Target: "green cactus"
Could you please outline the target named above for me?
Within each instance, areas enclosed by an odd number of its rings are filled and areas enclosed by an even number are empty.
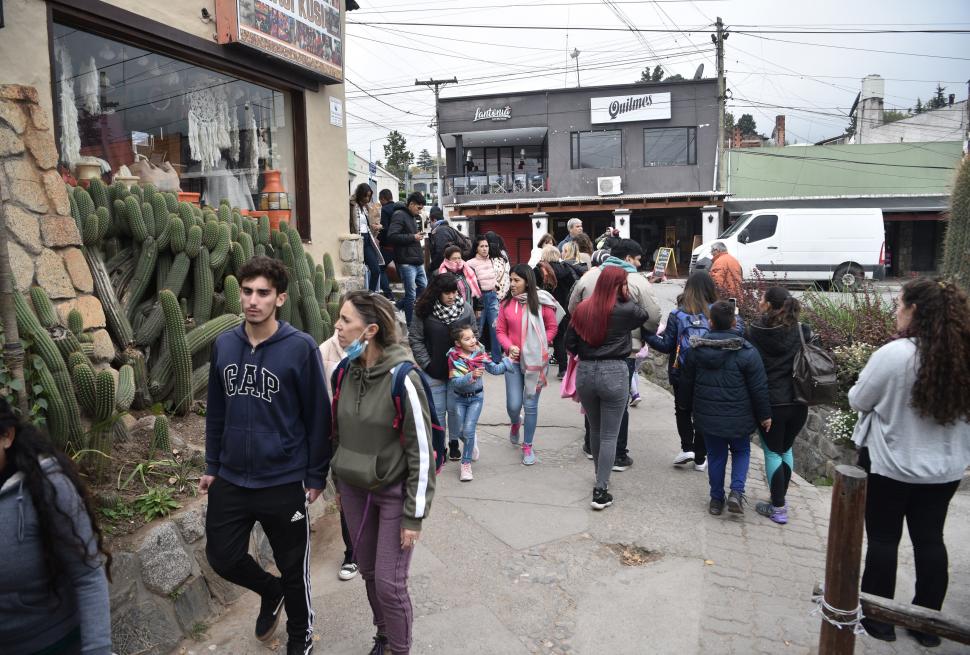
[[[330,318],[332,322],[336,321],[339,315],[340,305],[338,301],[327,302],[327,311]]]
[[[288,294],[284,301],[283,305],[278,309],[277,316],[278,319],[292,324],[292,310],[293,304],[289,294]]]
[[[82,252],[91,271],[96,295],[100,301],[104,310],[109,328],[116,342],[124,349],[134,341],[132,325],[118,299],[103,261],[96,252],[84,247]]]
[[[193,301],[192,314],[199,326],[209,320],[211,316],[214,291],[213,273],[210,264],[209,249],[201,248],[198,255],[193,264]]]
[[[190,259],[194,259],[198,254],[202,245],[203,230],[197,225],[193,225],[187,231],[185,247],[185,252]]]
[[[314,295],[312,283],[306,279],[301,279],[297,282],[300,289],[300,307],[305,331],[313,337],[319,346],[324,340],[324,326],[320,311],[320,305],[317,303]]]
[[[115,396],[115,406],[118,411],[123,412],[129,409],[134,399],[135,393],[135,384],[134,371],[131,366],[126,364],[121,366]]]
[[[96,384],[96,375],[91,365],[86,361],[77,365],[72,368],[73,379],[77,395],[78,402],[85,413],[92,417],[96,417],[97,407]]]
[[[232,241],[238,241],[240,231],[238,226],[234,222],[229,223],[231,237]]]
[[[228,225],[224,223],[220,223],[219,228],[219,233],[216,246],[211,252],[210,264],[214,271],[218,271],[226,262],[231,248],[231,231]]]
[[[323,257],[323,263],[325,271],[325,275],[328,280],[334,280],[336,279],[332,257],[329,253],[325,253]]]
[[[59,388],[52,374],[46,365],[42,360],[34,364],[38,382],[43,389],[42,393],[48,404],[47,412],[48,426],[48,431],[55,444],[62,450],[67,450],[72,443],[76,448],[84,445],[79,441],[72,442],[70,418]],[[80,430],[78,429],[78,438],[80,438]]]
[[[80,342],[74,333],[64,329],[46,291],[40,287],[32,287],[29,292],[35,313],[40,323],[47,331],[63,357],[67,358],[72,354],[81,350]]]
[[[203,230],[202,242],[203,246],[211,251],[216,247],[219,237],[219,223],[215,220],[210,220],[205,223]]]
[[[80,364],[89,364],[90,362],[88,358],[81,352],[75,352],[68,356],[67,363],[67,369],[73,372],[74,367]]]
[[[271,229],[269,217],[264,214],[259,217],[258,221],[257,240],[259,244],[266,245],[270,245],[271,233]]]
[[[957,171],[953,184],[950,202],[950,215],[944,239],[944,252],[941,270],[943,275],[950,278],[966,291],[970,291],[970,163],[965,156]]]
[[[301,239],[298,233],[295,229],[289,229],[287,232],[288,241],[292,251],[293,264],[297,279],[303,279],[312,281],[312,265],[308,263]]]
[[[141,207],[142,211],[142,218],[146,228],[146,232],[147,236],[155,236],[155,220],[154,211],[150,203],[146,202],[143,202]]]
[[[175,381],[174,402],[174,412],[179,415],[183,415],[187,412],[193,401],[191,381],[192,371],[192,361],[185,334],[185,328],[175,295],[166,289],[159,294],[159,300],[163,310],[165,322],[165,331],[173,367],[173,376]]]
[[[323,308],[321,308],[321,317],[323,326],[321,343],[329,339],[333,336],[334,330],[333,323],[327,311]]]
[[[144,197],[145,202],[151,203],[154,198],[158,193],[157,188],[153,184],[149,183],[142,186]]]
[[[130,194],[129,188],[125,183],[118,181],[120,182],[114,182],[109,188],[109,199],[113,204],[115,200],[122,200]]]
[[[112,223],[110,211],[107,207],[98,207],[95,213],[98,218],[98,233],[97,238],[98,242],[102,241],[108,233]]]
[[[155,215],[155,226],[154,235],[156,240],[160,239],[162,234],[166,232],[171,221],[172,214],[166,212],[160,214],[156,212]]]
[[[148,237],[148,231],[142,213],[141,203],[135,192],[124,199],[124,211],[127,218],[129,228],[132,236],[138,244],[142,243]],[[132,188],[138,189],[137,186]]]
[[[153,279],[158,258],[158,252],[154,238],[149,236],[143,243],[138,259],[133,277],[128,286],[128,295],[126,299],[127,315],[129,321],[133,319],[135,310],[142,299]]]
[[[142,352],[134,348],[128,348],[121,355],[120,359],[132,368],[134,374],[135,390],[134,399],[131,406],[136,409],[140,409],[150,406],[152,402],[152,398],[148,388],[148,376],[145,358]]]
[[[108,188],[99,178],[91,179],[88,187],[88,191],[94,203],[96,208],[110,208]]]
[[[315,271],[313,278],[314,295],[318,304],[325,305],[327,301],[327,287],[323,269]]]
[[[230,250],[231,263],[234,273],[238,274],[247,260],[243,246],[239,242],[234,241]]]
[[[165,456],[170,456],[172,452],[172,448],[170,440],[170,428],[168,416],[160,415],[155,418],[152,437],[149,449],[149,457],[154,458],[158,452]]]
[[[282,226],[281,229],[272,232],[272,244],[275,250],[279,251],[288,240],[288,239],[284,232],[282,232]]]
[[[169,215],[164,221],[164,225],[161,232],[156,240],[157,248],[160,251],[166,251],[170,249],[171,245],[171,240],[174,229],[173,226],[172,215]]]
[[[139,204],[144,202],[144,195],[143,190],[140,186],[136,185],[132,185],[129,190],[130,195],[134,196],[138,200]]]
[[[266,246],[262,244],[256,244],[254,248],[254,256],[266,256]]]
[[[67,196],[69,200],[69,204],[71,216],[73,217],[80,231],[83,227],[79,211],[80,211],[74,198],[73,189],[70,185],[66,185],[67,191]]]
[[[102,370],[97,372],[95,381],[96,389],[96,403],[95,420],[100,423],[108,420],[114,414],[115,398],[115,381],[111,371],[107,370]]]
[[[159,248],[158,259],[156,264],[155,279],[155,285],[156,289],[164,288],[164,284],[172,267],[173,257],[172,253],[169,251],[161,251]]]
[[[156,193],[152,198],[150,202],[152,207],[154,220],[154,228],[151,234],[157,239],[160,235],[168,221],[169,213],[168,207],[163,193]]]
[[[240,293],[240,286],[235,276],[229,275],[224,278],[223,292],[225,303],[225,313],[232,315],[242,315],[242,307]]]
[[[231,222],[232,218],[232,214],[231,209],[228,204],[220,203],[217,212],[219,222],[227,223]]]
[[[244,232],[240,234],[240,240],[239,242],[242,247],[244,260],[247,261],[254,256],[254,243],[252,237]]]
[[[206,391],[208,387],[210,367],[210,363],[206,363],[193,371],[192,380],[193,397],[198,397]]]
[[[239,316],[226,314],[216,317],[186,333],[186,341],[191,355],[195,355],[212,345],[217,337],[224,332],[241,324],[243,319]],[[162,350],[158,360],[152,367],[150,373],[151,380],[149,388],[153,396],[164,397],[169,394],[173,368],[169,350]]]
[[[127,205],[124,199],[115,199],[113,202],[114,232],[126,236],[131,236],[131,227],[127,217]]]
[[[178,215],[182,221],[187,231],[191,226],[195,225],[195,215],[190,204],[186,202],[180,202],[178,206]]]
[[[77,215],[74,217],[80,229],[85,219],[96,211],[96,207],[94,202],[89,194],[84,188],[79,186],[74,188],[73,197],[77,207]]]
[[[155,342],[161,334],[164,326],[164,314],[162,306],[156,303],[148,317],[141,324],[135,334],[135,343],[140,346],[147,346]],[[161,288],[164,291],[170,291],[173,295],[180,294],[192,263],[184,252],[177,255],[166,279]],[[179,308],[177,298],[174,305]]]
[[[171,233],[170,238],[171,246],[171,250],[174,255],[184,251],[186,243],[186,225],[180,217],[173,215],[170,218],[170,228]]]

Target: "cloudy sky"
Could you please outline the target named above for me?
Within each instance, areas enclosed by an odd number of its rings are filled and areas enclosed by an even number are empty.
[[[770,136],[775,114],[786,114],[788,142],[813,142],[842,133],[862,77],[874,72],[886,79],[886,107],[905,110],[931,97],[938,81],[960,100],[966,99],[970,67],[970,33],[884,33],[891,30],[970,30],[970,3],[966,0],[899,1],[895,0],[821,0],[802,2],[759,0],[609,0],[457,0],[449,1],[358,0],[361,9],[348,14],[346,56],[348,146],[365,157],[372,147],[374,159],[383,159],[383,139],[391,128],[404,132],[410,150],[417,154],[424,147],[434,154],[434,95],[427,88],[413,86],[415,79],[458,77],[459,85],[442,88],[442,97],[576,86],[575,62],[567,53],[579,49],[579,75],[582,86],[635,82],[644,68],[660,63],[667,72],[690,78],[701,63],[706,77],[716,75],[715,53],[710,34],[719,15],[731,33],[726,42],[725,68],[732,97],[727,108],[736,116],[751,112],[760,132]],[[831,31],[870,31],[863,34],[835,34]],[[633,34],[627,26],[653,31]]]

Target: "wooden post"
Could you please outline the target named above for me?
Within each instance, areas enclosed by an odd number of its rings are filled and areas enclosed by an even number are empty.
[[[863,470],[855,466],[841,465],[836,467],[831,509],[826,561],[824,592],[825,601],[834,608],[845,611],[855,610],[859,603],[859,587],[867,476]],[[852,655],[855,643],[855,634],[850,626],[840,627],[832,624],[822,618],[818,655]],[[843,622],[848,617],[841,615],[831,615],[823,608],[823,615]]]

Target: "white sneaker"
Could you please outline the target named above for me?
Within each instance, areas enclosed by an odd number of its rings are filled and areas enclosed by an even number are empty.
[[[704,472],[707,470],[707,460],[705,459],[704,463],[698,464],[694,463],[694,469],[695,471]]]
[[[685,464],[694,460],[694,452],[690,451],[682,451],[674,458],[673,463],[675,466],[679,466]]]
[[[339,580],[347,581],[352,579],[358,575],[358,564],[351,562],[342,565],[342,566],[338,573]]]
[[[470,463],[462,463],[460,466],[460,475],[459,480],[463,482],[472,481],[473,479],[473,475],[471,465]]]
[[[478,445],[477,447],[477,443],[473,448],[472,457],[472,461],[476,461],[476,463],[479,459],[479,454],[480,456]]]

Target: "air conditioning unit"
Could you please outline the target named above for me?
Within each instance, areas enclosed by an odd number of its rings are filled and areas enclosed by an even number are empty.
[[[609,177],[597,177],[597,183],[598,195],[611,195],[622,194],[621,183],[621,176],[611,176]]]

